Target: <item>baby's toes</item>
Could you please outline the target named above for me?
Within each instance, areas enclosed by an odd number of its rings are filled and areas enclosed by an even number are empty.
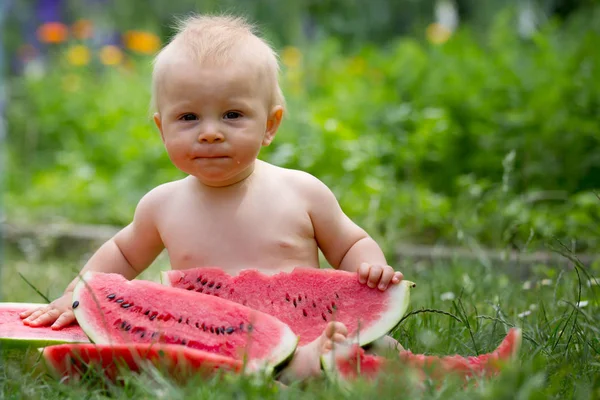
[[[325,334],[326,338],[331,339],[337,334],[342,334],[345,338],[348,334],[346,326],[343,323],[339,322],[330,322],[327,326],[325,330]]]

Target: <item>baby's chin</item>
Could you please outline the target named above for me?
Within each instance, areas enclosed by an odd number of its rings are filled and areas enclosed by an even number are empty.
[[[206,186],[215,187],[224,187],[233,185],[242,181],[251,175],[254,169],[253,166],[249,166],[241,169],[217,168],[202,168],[201,171],[190,171],[189,174],[193,176]],[[232,160],[222,160],[225,162],[232,162]],[[220,162],[221,160],[216,161]]]

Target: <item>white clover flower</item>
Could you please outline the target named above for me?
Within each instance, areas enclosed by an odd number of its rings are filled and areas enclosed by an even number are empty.
[[[527,290],[531,289],[531,282],[529,281],[525,281],[523,284],[523,290]]]
[[[536,304],[532,304],[529,306],[529,310],[534,311],[538,309],[538,305]]]
[[[578,301],[577,306],[579,308],[583,308],[587,306],[589,302],[587,300],[583,300],[579,302]]]
[[[531,313],[531,311],[529,310],[527,310],[523,312],[518,314],[518,318],[523,318],[530,315]]]
[[[552,285],[552,280],[550,279],[545,279],[541,280],[540,284],[543,286],[548,286]]]
[[[452,292],[445,292],[440,295],[440,299],[443,301],[451,301],[455,299],[455,294]]]

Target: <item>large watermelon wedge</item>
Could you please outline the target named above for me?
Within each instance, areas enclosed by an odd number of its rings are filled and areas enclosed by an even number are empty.
[[[229,371],[238,372],[242,371],[243,363],[239,360],[179,345],[142,344],[138,343],[132,344],[107,345],[89,344],[64,344],[45,347],[41,351],[49,372],[58,379],[77,380],[85,376],[96,374],[101,375],[114,382],[118,381],[122,371],[139,372],[146,368],[153,367],[163,373],[180,381],[197,376],[209,377],[220,371]]]
[[[499,346],[492,352],[476,356],[464,357],[459,355],[445,356],[441,357],[432,355],[416,354],[404,350],[399,353],[398,361],[400,365],[414,369],[422,376],[426,375],[436,381],[450,375],[454,375],[466,380],[472,377],[489,377],[498,374],[502,365],[514,359],[517,355],[520,349],[522,334],[521,330],[517,328],[511,328]],[[359,377],[369,380],[374,380],[386,367],[391,366],[389,359],[379,356],[365,353],[363,349],[356,345],[347,343],[338,346],[332,351],[321,357],[321,364],[327,376],[331,379],[344,384],[355,380]]]
[[[37,347],[61,343],[89,342],[88,338],[81,328],[77,325],[72,325],[59,330],[54,330],[49,327],[33,327],[25,325],[19,315],[22,312],[35,308],[43,306],[45,304],[23,303],[0,303],[0,347],[5,348],[14,348]]]
[[[372,342],[388,333],[401,319],[409,305],[410,289],[415,284],[405,280],[396,285],[392,285],[384,292],[370,288],[366,285],[359,283],[356,273],[329,269],[297,268],[290,273],[283,272],[270,276],[254,270],[243,270],[238,276],[231,276],[219,268],[203,267],[186,270],[175,270],[162,272],[161,278],[163,283],[172,286],[228,299],[274,316],[289,325],[300,338],[300,346],[309,343],[321,335],[329,321],[340,321],[346,325],[350,336],[358,336],[358,341],[361,346]]]
[[[73,295],[73,305],[75,316],[80,325],[93,342],[100,344],[152,343],[177,344],[240,360],[247,359],[249,369],[274,367],[288,359],[293,353],[297,344],[297,338],[288,326],[271,316],[230,301],[211,296],[188,292],[147,281],[139,280],[129,281],[119,274],[86,273],[75,287]]]

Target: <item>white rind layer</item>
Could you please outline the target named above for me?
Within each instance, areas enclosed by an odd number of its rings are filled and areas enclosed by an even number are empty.
[[[385,335],[398,324],[404,315],[408,307],[410,299],[410,289],[416,285],[410,281],[404,280],[396,285],[390,285],[386,291],[389,295],[389,300],[388,307],[380,316],[377,322],[364,329],[360,329],[353,335],[351,339],[355,338],[360,346],[364,346],[371,343]]]

